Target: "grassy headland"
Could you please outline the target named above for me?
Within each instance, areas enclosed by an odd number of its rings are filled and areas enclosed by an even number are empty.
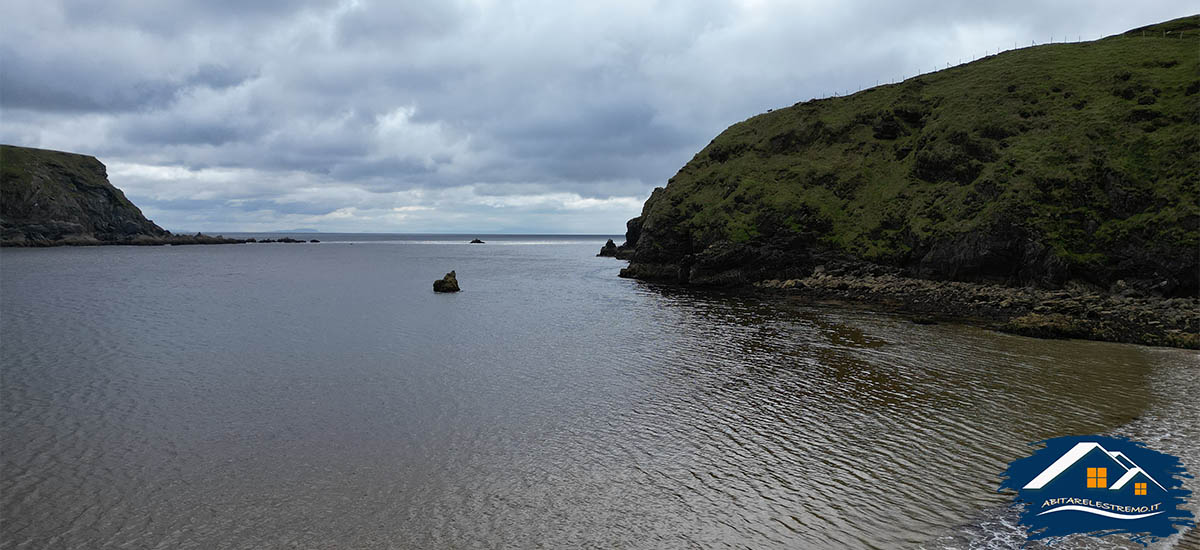
[[[701,285],[734,285],[809,277],[818,265],[851,273],[1056,289],[1079,284],[1100,292],[1131,292],[1164,297],[1195,297],[1200,283],[1200,54],[1200,16],[1191,16],[1095,41],[1044,45],[1005,52],[963,65],[840,97],[808,101],[753,117],[727,128],[646,201],[641,217],[632,220],[621,256],[632,260],[624,276]]]
[[[187,244],[224,244],[244,241],[197,234],[193,236],[174,235],[145,218],[139,208],[126,198],[123,192],[108,181],[105,166],[93,156],[0,144],[0,246],[33,246],[128,244],[136,245]]]

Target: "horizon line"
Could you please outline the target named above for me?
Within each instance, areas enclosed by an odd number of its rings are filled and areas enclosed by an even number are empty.
[[[624,235],[624,233],[611,233],[601,232],[579,233],[518,232],[454,232],[420,231],[385,232],[375,231],[340,231],[318,230],[197,230],[167,230],[174,234],[187,234],[197,232],[207,234],[236,233],[303,233],[356,234],[401,235],[493,235],[497,236],[512,235],[543,235],[566,236],[603,236]]]

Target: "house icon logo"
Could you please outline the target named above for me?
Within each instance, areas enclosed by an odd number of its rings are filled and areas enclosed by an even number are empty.
[[[1182,479],[1189,477],[1178,458],[1150,449],[1143,444],[1122,438],[1091,436],[1070,436],[1043,441],[1044,447],[1029,457],[1013,461],[1004,475],[1000,491],[1016,491],[1015,504],[1022,507],[1021,520],[1028,530],[1030,540],[1081,533],[1103,535],[1124,534],[1143,544],[1171,535],[1183,528],[1194,525],[1191,512],[1183,506],[1191,493],[1182,488]]]

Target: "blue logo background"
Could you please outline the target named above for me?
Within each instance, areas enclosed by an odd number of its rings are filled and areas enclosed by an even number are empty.
[[[1016,491],[1016,502],[1025,504],[1020,521],[1028,529],[1029,540],[1080,533],[1097,535],[1127,534],[1135,541],[1143,544],[1175,534],[1180,529],[1194,525],[1192,512],[1182,508],[1192,491],[1182,489],[1183,479],[1190,477],[1177,457],[1150,449],[1143,444],[1124,438],[1089,436],[1066,436],[1042,441],[1045,447],[1034,452],[1032,456],[1012,462],[1003,476],[1000,489]]]

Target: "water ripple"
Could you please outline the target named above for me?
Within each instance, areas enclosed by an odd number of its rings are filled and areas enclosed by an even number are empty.
[[[1006,463],[1027,453],[1027,442],[1065,434],[1119,431],[1183,457],[1198,472],[1195,353],[1083,342],[1038,341],[953,325],[918,325],[887,315],[642,284],[614,277],[618,262],[590,256],[601,243],[543,246],[515,241],[504,247],[435,246],[398,242],[386,246],[236,247],[5,250],[0,265],[0,412],[0,547],[275,548],[732,548],[1017,548],[1023,541],[996,483]],[[453,267],[465,288],[454,296],[433,295],[425,284]]]

